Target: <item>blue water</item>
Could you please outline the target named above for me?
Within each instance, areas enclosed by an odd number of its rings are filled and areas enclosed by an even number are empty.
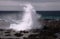
[[[51,19],[56,18],[54,19],[59,18],[60,20],[60,11],[36,11],[38,15],[39,14],[42,15],[42,18],[47,18]],[[0,15],[3,14],[18,14],[23,12],[21,11],[0,11]]]
[[[54,19],[58,18],[59,20],[60,18],[60,11],[37,11],[37,13],[42,15],[43,18]]]

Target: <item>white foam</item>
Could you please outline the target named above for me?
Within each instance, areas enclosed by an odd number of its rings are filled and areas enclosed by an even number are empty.
[[[41,26],[42,25],[38,25],[36,12],[35,11],[34,7],[30,4],[25,4],[23,5],[24,7],[23,8],[24,12],[21,22],[20,22],[17,24],[12,24],[10,25],[10,29],[12,29],[18,31],[25,30],[29,30],[33,28],[40,28]]]

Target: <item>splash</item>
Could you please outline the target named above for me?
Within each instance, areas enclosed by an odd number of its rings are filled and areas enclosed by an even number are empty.
[[[10,29],[17,30],[15,31],[20,31],[23,30],[21,31],[25,30],[29,30],[33,28],[33,29],[38,28],[40,28],[41,27],[37,21],[37,17],[34,7],[30,4],[24,4],[24,8],[23,6],[24,13],[21,21],[17,24],[12,24],[10,25]]]

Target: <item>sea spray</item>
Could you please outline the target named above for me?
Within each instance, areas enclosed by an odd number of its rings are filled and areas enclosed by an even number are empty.
[[[36,12],[33,6],[29,3],[27,4],[22,5],[25,6],[23,8],[24,12],[23,10],[24,13],[21,21],[17,24],[10,24],[10,29],[12,29],[16,31],[20,31],[23,30],[21,31],[27,30],[36,29],[37,28],[41,28],[41,24],[38,23],[37,18],[38,20]]]

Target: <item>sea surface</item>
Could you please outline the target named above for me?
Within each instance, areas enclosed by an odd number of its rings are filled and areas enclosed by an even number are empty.
[[[37,14],[42,15],[42,18],[53,19],[53,18],[56,19],[56,18],[60,19],[60,11],[36,11]],[[18,18],[19,16],[21,20],[21,15],[22,15],[23,12],[21,11],[0,11],[0,19],[1,17],[4,18],[4,15],[12,16],[13,14],[13,17],[15,16],[16,18],[14,18],[14,19],[16,19],[17,17],[17,19],[20,19]]]
[[[57,19],[55,18],[60,19],[60,11],[37,11],[37,13],[42,15],[43,18],[52,19]]]

